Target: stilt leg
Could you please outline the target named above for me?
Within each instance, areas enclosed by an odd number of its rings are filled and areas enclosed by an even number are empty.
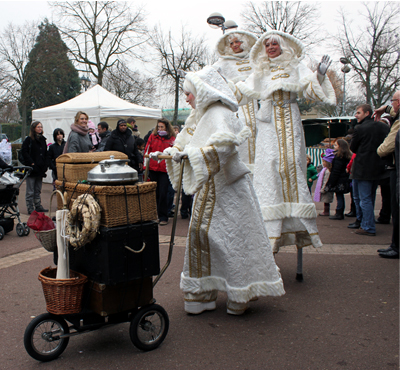
[[[302,248],[299,248],[297,251],[297,269],[296,280],[300,282],[304,281],[303,280],[302,263],[302,259],[303,255]]]

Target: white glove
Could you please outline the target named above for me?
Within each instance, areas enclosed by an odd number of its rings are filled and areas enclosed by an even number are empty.
[[[158,151],[157,152],[153,152],[149,153],[149,158],[157,161],[161,161],[158,158],[158,156],[163,154],[162,152]]]
[[[328,55],[324,55],[321,60],[321,61],[318,66],[318,73],[324,76],[326,73],[332,61]]]
[[[164,149],[163,154],[166,155],[171,155],[171,153],[170,153],[173,148],[171,147],[167,147],[169,148]]]
[[[178,152],[173,155],[172,160],[173,160],[178,163],[180,163],[182,159],[182,157],[187,156],[187,153],[185,152]]]

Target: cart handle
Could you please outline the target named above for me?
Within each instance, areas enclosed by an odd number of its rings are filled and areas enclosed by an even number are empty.
[[[174,214],[173,223],[171,233],[170,243],[169,248],[168,257],[167,261],[161,270],[158,276],[156,276],[153,282],[153,288],[157,283],[164,273],[170,264],[172,259],[172,254],[173,250],[175,233],[177,221],[177,216],[179,207],[179,203],[181,192],[183,174],[185,161],[183,159],[180,164],[180,168],[179,179],[177,187],[177,190],[175,204],[176,210]],[[184,159],[188,158],[186,156],[182,158]]]

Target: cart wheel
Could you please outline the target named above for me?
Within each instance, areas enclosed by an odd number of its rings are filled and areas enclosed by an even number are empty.
[[[30,229],[27,225],[27,223],[23,223],[24,229],[24,236],[28,236],[30,232]]]
[[[25,229],[23,224],[22,223],[18,223],[16,226],[16,232],[19,237],[23,237],[25,234]]]
[[[156,304],[152,304],[141,308],[134,317],[130,326],[130,337],[133,344],[139,349],[145,351],[149,351],[157,348],[163,341],[168,333],[169,325],[169,318],[167,313],[164,308]]]
[[[67,346],[69,341],[69,337],[64,338],[60,338],[61,335],[69,333],[69,329],[67,324],[64,319],[58,316],[47,313],[44,313],[33,319],[26,328],[24,336],[24,345],[28,354],[36,360],[45,362],[53,360],[60,356]]]
[[[2,240],[4,238],[5,232],[4,228],[1,226],[0,227],[0,240]]]

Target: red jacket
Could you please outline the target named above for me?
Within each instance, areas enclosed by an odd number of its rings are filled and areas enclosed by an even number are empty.
[[[158,151],[163,152],[163,150],[174,145],[175,137],[168,138],[164,136],[155,135],[152,133],[149,137],[145,149],[145,154],[149,154],[152,152],[156,152]],[[149,170],[163,172],[167,172],[166,167],[165,160],[163,160],[159,163],[155,160],[150,159]]]

